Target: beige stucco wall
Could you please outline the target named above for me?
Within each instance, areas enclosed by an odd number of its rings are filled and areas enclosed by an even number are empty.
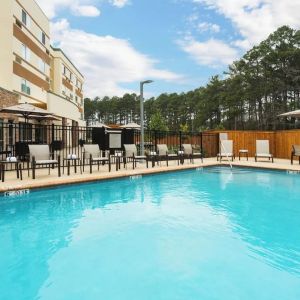
[[[4,0],[6,1],[1,1],[0,18],[0,39],[1,43],[0,52],[0,87],[4,88],[11,91],[12,84],[12,80],[13,68],[12,64],[13,56],[12,52],[13,38],[12,16],[13,12],[13,1],[9,0],[10,1]]]
[[[80,117],[80,113],[76,104],[71,101],[69,101],[55,94],[49,92],[48,95],[48,108],[49,112],[54,113],[54,114],[65,118],[74,120],[79,121]]]
[[[24,7],[24,8],[32,19],[40,26],[38,27],[34,22],[31,22],[30,29],[36,36],[39,36],[39,27],[41,27],[42,29],[46,34],[46,35],[50,36],[50,27],[49,20],[45,14],[36,2],[37,1],[31,0],[12,0],[15,2],[14,9],[14,13],[21,16],[21,8],[20,6]],[[13,1],[11,0],[4,0],[7,1]],[[18,3],[19,1],[20,5]],[[49,43],[48,46],[49,48]]]

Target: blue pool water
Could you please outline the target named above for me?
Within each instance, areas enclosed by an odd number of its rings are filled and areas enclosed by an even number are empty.
[[[34,191],[27,195],[11,198],[0,197],[0,299],[15,300],[35,299],[50,300],[118,300],[251,300],[300,300],[300,175],[289,175],[282,172],[258,171],[235,169],[232,174],[227,168],[211,168],[203,171],[187,171],[149,176],[134,180],[126,179]]]

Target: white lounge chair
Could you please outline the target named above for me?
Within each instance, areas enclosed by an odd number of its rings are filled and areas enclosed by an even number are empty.
[[[131,159],[133,163],[133,168],[134,170],[136,166],[136,162],[141,160],[145,160],[146,158],[146,156],[142,155],[137,155],[137,148],[135,144],[124,144],[124,151],[125,149],[124,157],[125,155],[124,163],[126,166],[127,168],[127,160],[129,160]]]
[[[300,145],[292,145],[291,160],[291,164],[293,164],[293,160],[294,156],[298,156],[299,158],[299,165],[300,163]]]
[[[31,165],[32,165],[32,178],[35,179],[36,171],[36,166],[39,165],[48,165],[49,167],[49,175],[50,173],[50,166],[54,167],[56,164],[58,167],[58,174],[59,178],[61,176],[60,161],[60,156],[59,154],[57,159],[53,159],[54,156],[50,151],[49,145],[28,145],[29,149],[29,153]]]
[[[173,154],[169,153],[169,152],[168,148],[166,144],[157,144],[157,156],[159,161],[166,160],[167,165],[168,167],[168,164],[169,160],[176,159],[179,166],[179,159],[180,159],[178,154]]]
[[[190,159],[190,162],[194,163],[194,158],[201,158],[201,159],[203,163],[203,157],[201,152],[195,152],[191,144],[182,144],[183,154],[186,158]]]
[[[270,153],[269,144],[269,140],[256,140],[256,146],[255,161],[257,161],[257,158],[268,158],[270,160],[271,158],[273,163],[274,161],[273,154]]]
[[[99,149],[99,145],[97,144],[84,144],[83,149],[84,147],[83,158],[83,172],[86,159],[90,160],[89,161],[90,169],[90,173],[92,173],[92,165],[95,163],[97,163],[98,167],[98,171],[100,163],[104,163],[102,164],[108,163],[109,167],[109,173],[111,170],[111,163],[109,153],[105,151],[103,157],[103,152]]]
[[[232,162],[235,158],[235,154],[233,152],[233,141],[231,140],[220,140],[220,152],[217,156],[217,161],[220,157],[220,162],[221,162],[223,157],[231,158],[232,160]]]

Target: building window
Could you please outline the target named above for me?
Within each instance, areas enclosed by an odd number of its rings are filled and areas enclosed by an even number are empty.
[[[23,9],[22,12],[22,21],[24,25],[27,25],[27,15],[25,11]]]
[[[24,79],[22,79],[21,86],[21,91],[26,94],[30,95],[31,91],[30,92],[30,88],[26,80]]]
[[[39,70],[44,73],[45,73],[45,63],[40,57],[39,59]]]
[[[44,32],[41,32],[41,41],[44,46],[46,43],[46,36]]]
[[[26,45],[22,44],[22,56],[24,60],[29,61],[30,61],[30,58],[31,54],[30,50]]]
[[[22,11],[22,22],[25,26],[30,27],[30,18],[27,13],[23,10]]]

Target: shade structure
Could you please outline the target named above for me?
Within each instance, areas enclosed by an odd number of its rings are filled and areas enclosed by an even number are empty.
[[[103,128],[101,127],[108,128],[112,128],[107,125],[103,123],[95,123],[97,124],[90,126],[92,127]]]
[[[130,129],[135,129],[139,130],[141,129],[140,125],[139,125],[135,123],[128,123],[128,124],[120,126],[121,128]]]
[[[34,119],[40,121],[61,121],[61,118],[53,115],[47,114],[49,115],[33,115],[29,118]],[[23,116],[22,114],[16,114],[16,116],[20,117],[24,117]]]
[[[27,103],[22,103],[12,106],[6,107],[1,109],[0,112],[16,114],[20,114],[26,119],[27,119],[34,116],[41,116],[52,115],[52,113],[48,112],[49,111],[37,107],[31,104]]]
[[[300,118],[300,109],[298,110],[296,110],[288,112],[278,115],[278,117],[291,117]]]

